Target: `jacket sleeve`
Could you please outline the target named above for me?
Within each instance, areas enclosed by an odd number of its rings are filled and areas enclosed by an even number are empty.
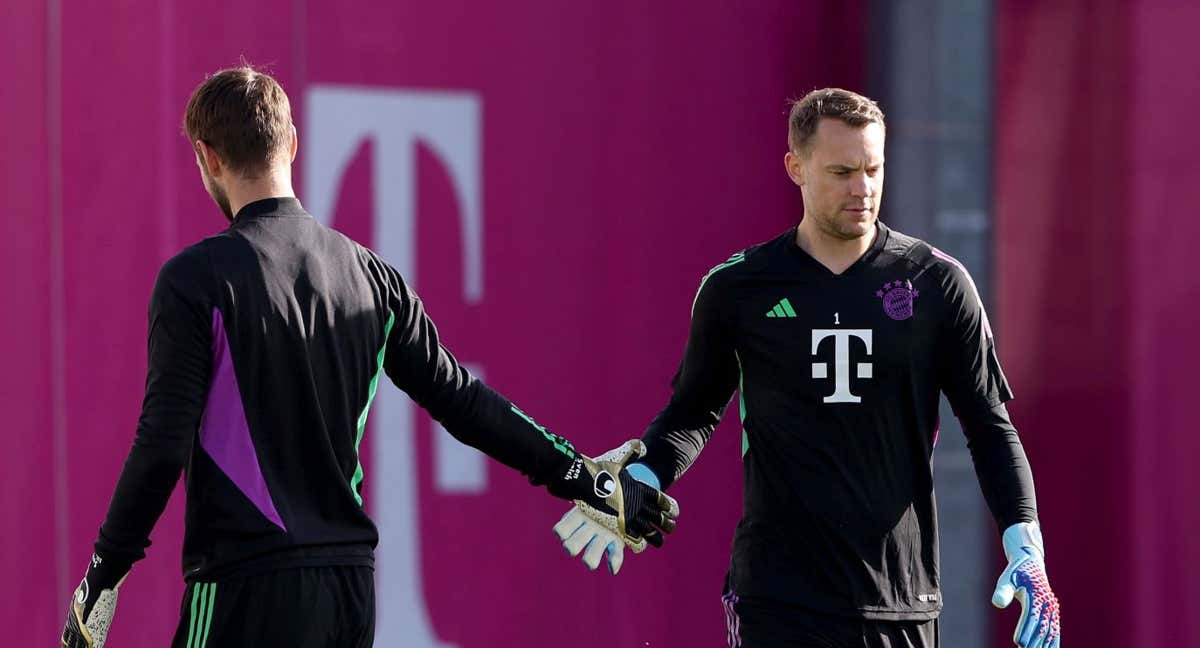
[[[470,374],[440,342],[436,327],[425,311],[421,300],[394,270],[389,268],[392,293],[384,365],[388,377],[458,440],[523,473],[535,484],[546,484],[564,475],[576,456],[575,448],[562,437],[551,433],[507,399]]]
[[[642,437],[648,452],[641,462],[651,468],[664,490],[683,474],[698,457],[719,422],[738,384],[740,372],[731,325],[725,318],[729,276],[721,272],[723,266],[718,266],[703,279],[693,304],[690,329],[682,361],[672,383],[672,394],[667,405],[654,419]]]
[[[944,288],[949,308],[941,337],[939,383],[962,425],[983,494],[1001,531],[1018,522],[1037,520],[1036,501],[1032,473],[1020,439],[1004,404],[1014,397],[999,363],[993,334],[988,318],[973,282],[965,270],[957,266],[950,266],[944,280]]]
[[[168,502],[169,497],[188,459],[203,412],[210,381],[213,348],[212,315],[203,298],[196,294],[197,287],[206,285],[201,264],[194,259],[181,254],[165,264],[158,275],[149,306],[148,365],[144,399],[133,445],[126,460],[96,543],[97,551],[120,554],[135,560],[144,557],[144,549],[150,545],[149,535]]]

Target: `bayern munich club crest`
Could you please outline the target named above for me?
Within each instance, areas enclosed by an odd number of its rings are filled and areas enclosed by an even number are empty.
[[[914,310],[914,301],[920,295],[919,291],[913,289],[912,282],[908,280],[885,283],[882,289],[875,293],[876,297],[882,299],[885,314],[893,320],[901,321],[912,317]]]

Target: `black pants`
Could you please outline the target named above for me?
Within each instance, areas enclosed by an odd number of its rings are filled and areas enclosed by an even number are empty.
[[[880,621],[826,616],[791,606],[767,601],[744,599],[728,592],[722,599],[726,615],[728,644],[732,648],[939,648],[938,620],[914,621]]]
[[[359,566],[287,568],[247,577],[211,582],[198,582],[187,585],[181,608],[181,618],[171,648],[225,648],[252,647],[307,648],[356,648],[373,646],[374,635],[375,600],[372,568]]]

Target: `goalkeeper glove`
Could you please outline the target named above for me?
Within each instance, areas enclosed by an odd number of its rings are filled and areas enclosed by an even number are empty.
[[[627,469],[629,462],[645,454],[645,447],[640,440],[633,440],[592,460],[585,457],[577,459],[581,474],[586,473],[592,476],[581,480],[590,485],[585,497],[570,497],[576,504],[553,528],[569,555],[576,556],[582,552],[585,564],[594,571],[606,555],[610,572],[616,574],[622,565],[625,545],[638,554],[649,544],[661,548],[664,534],[674,531],[679,510],[676,501],[648,484],[645,477],[639,479]]]
[[[1014,643],[1021,648],[1060,648],[1060,605],[1049,584],[1045,568],[1043,541],[1038,522],[1013,524],[1003,533],[1003,545],[1009,564],[1001,575],[992,599],[993,606],[1006,609],[1015,597],[1021,604],[1021,615],[1014,636]]]
[[[62,635],[62,648],[102,648],[106,640],[115,610],[118,590],[132,566],[132,560],[94,553],[84,578],[74,593]]]

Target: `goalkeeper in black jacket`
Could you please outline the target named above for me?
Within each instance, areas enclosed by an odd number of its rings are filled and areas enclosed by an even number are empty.
[[[696,460],[736,390],[743,430],[744,514],[736,530],[724,598],[730,646],[933,647],[938,643],[936,618],[942,606],[931,459],[938,432],[938,393],[945,393],[965,430],[983,493],[999,525],[1009,562],[992,600],[1002,608],[1018,597],[1024,607],[1014,640],[1022,647],[1059,647],[1059,605],[1048,585],[1030,467],[1004,404],[1013,397],[997,359],[990,325],[971,279],[960,263],[924,242],[892,230],[877,220],[883,181],[884,119],[874,101],[842,89],[816,90],[792,106],[786,169],[804,196],[803,222],[772,240],[733,255],[703,278],[693,305],[690,334],[671,400],[643,435],[648,454],[629,471],[654,487],[668,488]],[[603,554],[594,547],[603,543],[618,561],[623,545],[590,538],[573,511],[555,528],[570,553],[590,548],[585,557],[593,568]]]
[[[113,616],[117,588],[149,543],[148,537],[182,471],[187,487],[183,572],[187,585],[173,646],[370,646],[374,638],[373,552],[378,532],[362,506],[363,471],[359,451],[370,405],[384,374],[461,441],[477,448],[587,511],[588,523],[637,548],[673,529],[676,510],[671,499],[629,477],[623,466],[645,450],[633,440],[621,452],[592,461],[464,370],[442,344],[418,297],[392,267],[371,252],[314,220],[294,197],[289,169],[298,147],[287,97],[272,77],[246,67],[220,71],[197,88],[188,105],[185,128],[206,188],[232,224],[228,229],[185,250],[162,266],[150,302],[147,388],[136,437],[97,540],[92,561],[72,601],[61,641],[66,648],[103,646]]]

